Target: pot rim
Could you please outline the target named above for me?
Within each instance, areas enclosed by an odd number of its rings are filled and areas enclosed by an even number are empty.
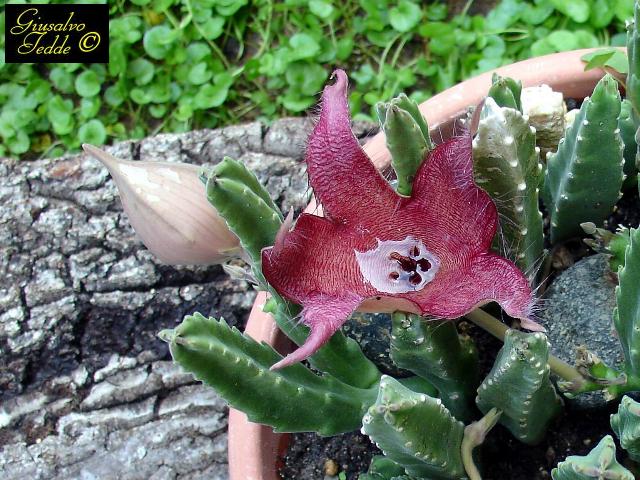
[[[491,77],[495,73],[522,81],[523,87],[547,84],[569,98],[583,98],[591,93],[596,83],[605,73],[601,68],[585,71],[581,56],[600,48],[592,48],[557,53],[513,63],[490,71],[460,83],[432,97],[420,105],[420,110],[426,119],[431,131],[450,132],[454,121],[465,113],[468,106],[478,104],[491,85]],[[274,433],[270,427],[249,422],[245,414],[230,407],[228,430],[228,451],[230,480],[280,480],[277,471],[277,457],[288,442],[288,435]],[[264,341],[272,345],[279,351],[286,351],[288,340],[277,327],[271,315],[264,313],[262,309],[267,297],[265,292],[259,292],[250,313],[245,332],[259,342]],[[367,142],[363,148],[374,164],[381,170],[390,164],[390,154],[386,147],[384,134],[380,132]]]

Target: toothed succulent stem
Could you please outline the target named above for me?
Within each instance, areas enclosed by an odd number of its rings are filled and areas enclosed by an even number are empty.
[[[392,329],[390,349],[391,357],[395,364],[427,380],[437,388],[443,403],[458,420],[467,421],[473,418],[475,390],[479,383],[477,353],[475,347],[470,339],[459,336],[455,324],[450,321],[430,321],[417,315],[397,312],[392,315]]]
[[[549,354],[548,364],[552,372],[563,379],[568,389],[572,391],[581,389],[584,385],[586,381],[582,375],[573,367],[559,358]],[[477,308],[464,316],[464,317],[500,340],[504,342],[506,333],[509,329],[506,325],[491,315],[480,308]]]
[[[626,98],[621,105],[621,111],[618,123],[622,140],[624,145],[623,158],[624,156],[624,166],[623,170],[626,177],[623,185],[625,189],[632,188],[637,185],[637,171],[636,162],[638,147],[636,140],[636,134],[640,125],[640,117],[635,111],[630,101]]]
[[[636,377],[640,376],[640,229],[630,229],[630,242],[625,251],[624,264],[618,271],[619,284],[616,288],[616,299],[617,305],[614,311],[614,324],[625,357],[625,370],[631,375]]]
[[[386,143],[392,157],[392,164],[398,180],[397,190],[401,195],[411,196],[412,186],[415,175],[419,167],[427,155],[433,148],[429,133],[428,125],[419,110],[417,104],[402,93],[390,102],[377,104],[376,108],[381,126],[386,136]]]
[[[636,462],[640,462],[640,403],[625,395],[620,403],[617,414],[612,414],[610,420],[612,428],[619,440],[621,445],[628,453],[631,459]]]
[[[488,96],[492,98],[498,106],[511,108],[522,112],[521,98],[522,86],[521,82],[508,77],[501,77],[495,73],[492,75],[492,85],[489,90]]]
[[[618,463],[616,459],[616,450],[613,438],[608,434],[599,443],[587,456],[568,456],[565,461],[559,463],[557,468],[552,469],[551,475],[553,480],[587,480],[591,479],[624,480],[634,480],[634,475]]]
[[[481,111],[477,134],[473,142],[474,173],[477,184],[488,192],[495,201],[501,218],[501,231],[506,245],[513,247],[518,266],[525,271],[533,272],[543,253],[543,239],[542,216],[538,207],[538,189],[542,176],[542,166],[539,161],[539,149],[535,144],[535,129],[529,126],[526,119],[519,111],[512,108],[498,106],[492,98],[487,98]]]
[[[586,98],[571,127],[567,129],[556,154],[548,157],[544,188],[544,201],[550,213],[550,230],[552,243],[556,243],[581,234],[580,224],[588,221],[600,224],[606,219],[620,195],[620,190],[624,178],[623,171],[623,146],[618,125],[621,104],[617,81],[608,73],[597,84],[591,98]]]
[[[260,344],[219,320],[196,314],[188,317],[175,329],[162,331],[160,337],[169,343],[173,359],[205,383],[211,386],[232,406],[245,412],[251,421],[272,426],[276,431],[285,432],[315,431],[322,435],[333,435],[357,429],[361,423],[362,415],[375,400],[376,388],[358,389],[343,383],[328,374],[319,377],[300,363],[281,370],[273,371],[269,368],[282,357],[267,344]]]
[[[281,220],[284,219],[280,210],[273,200],[268,192],[260,182],[254,173],[247,168],[244,164],[229,157],[224,157],[222,161],[215,165],[209,172],[204,171],[201,177],[202,181],[206,184],[208,179],[212,176],[234,180],[241,183],[262,199],[273,211],[277,213]]]
[[[378,383],[381,375],[375,364],[365,356],[357,342],[338,331],[331,338],[328,343],[321,348],[309,358],[311,365],[317,370],[329,373],[341,381],[358,388],[368,388]],[[265,304],[264,311],[272,314],[279,328],[292,340],[298,345],[302,345],[309,334],[309,328],[295,319],[302,310],[299,306],[283,300],[276,292],[272,292],[273,297]]]
[[[440,400],[409,390],[391,377],[382,376],[376,402],[368,410],[363,419],[363,432],[373,440],[388,458],[402,466],[409,475],[439,480],[466,478],[461,456],[461,448],[464,425],[453,417]]]
[[[640,21],[640,2],[634,1],[634,18],[627,22],[627,55],[629,66],[626,84],[626,91],[627,97],[631,102],[637,114],[640,114],[640,36],[638,32],[638,24]]]
[[[549,424],[561,411],[562,401],[556,392],[549,378],[548,353],[548,341],[543,333],[526,333],[514,330],[508,330],[502,347],[491,371],[479,387],[476,402],[481,411],[485,413],[495,407],[503,412],[500,421],[515,437],[524,443],[535,444],[542,440]]]
[[[275,237],[282,223],[282,216],[279,210],[273,208],[272,203],[267,201],[269,195],[253,176],[254,182],[247,183],[243,177],[237,175],[240,166],[236,163],[234,168],[221,169],[218,173],[214,170],[207,180],[206,188],[208,200],[225,220],[230,230],[237,235],[243,248],[251,261],[253,272],[263,289],[266,289],[266,283],[261,270],[261,249],[273,245]],[[227,159],[227,165],[231,166],[233,161]],[[227,177],[228,172],[233,175]]]

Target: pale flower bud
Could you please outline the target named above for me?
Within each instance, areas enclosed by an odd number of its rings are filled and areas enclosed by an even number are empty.
[[[169,264],[208,264],[221,263],[230,258],[239,256],[241,252],[238,239],[228,228],[213,206],[208,203],[204,186],[198,176],[199,170],[197,166],[183,163],[132,161],[121,160],[93,146],[85,144],[83,150],[102,162],[109,171],[118,188],[124,210],[128,215],[130,223],[147,248],[162,261]]]

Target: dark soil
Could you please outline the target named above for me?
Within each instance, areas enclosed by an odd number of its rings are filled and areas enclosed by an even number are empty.
[[[339,472],[345,472],[348,480],[357,480],[359,473],[367,471],[372,457],[381,453],[370,441],[368,437],[358,432],[352,432],[332,437],[321,437],[314,433],[299,433],[291,436],[291,443],[284,461],[284,465],[280,472],[283,479],[312,480],[325,478],[325,464],[329,461],[336,462]]]

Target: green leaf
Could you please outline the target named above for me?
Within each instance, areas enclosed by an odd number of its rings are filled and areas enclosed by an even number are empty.
[[[214,80],[214,84],[206,84],[200,87],[194,99],[194,107],[197,109],[205,109],[217,107],[224,103],[228,95],[229,89],[233,82],[233,78],[227,72],[216,76]]]
[[[142,35],[139,29],[142,24],[142,21],[140,17],[133,15],[129,15],[114,19],[110,21],[109,30],[111,39],[118,40],[130,44],[137,42],[142,36]]]
[[[374,402],[376,387],[365,390],[346,385],[329,374],[317,375],[300,363],[275,371],[269,368],[282,357],[269,346],[257,342],[228,325],[222,320],[208,319],[197,313],[188,317],[174,330],[161,332],[160,336],[169,343],[174,360],[207,384],[215,388],[217,393],[234,407],[246,413],[251,421],[270,425],[277,431],[316,431],[323,435],[332,435],[353,430],[360,426],[363,413]]]
[[[225,17],[229,17],[235,14],[239,9],[247,4],[249,0],[217,0],[215,3],[217,12],[221,15]]]
[[[212,72],[208,70],[206,62],[200,62],[192,67],[188,74],[188,78],[189,82],[195,85],[200,85],[208,81],[212,77]]]
[[[65,100],[58,95],[50,98],[47,104],[47,116],[55,133],[59,135],[68,135],[73,129],[74,125],[72,116],[73,104],[72,100]]]
[[[148,92],[149,91],[139,88],[135,88],[130,91],[129,97],[136,103],[143,105],[151,102],[152,98]]]
[[[194,42],[189,45],[186,50],[187,59],[191,62],[196,63],[205,58],[211,55],[211,50],[209,46],[204,42]]]
[[[577,23],[584,23],[589,19],[590,13],[590,6],[588,0],[550,0],[551,2],[557,10],[570,18]]]
[[[97,95],[100,91],[100,82],[98,76],[94,71],[90,70],[86,70],[77,77],[75,81],[75,89],[78,94],[83,97],[89,97]]]
[[[128,77],[133,78],[136,85],[141,86],[150,83],[154,76],[155,68],[154,64],[147,60],[143,58],[137,58],[130,63],[128,67]]]
[[[597,29],[603,28],[610,24],[615,14],[615,7],[618,0],[595,0],[592,5],[590,20],[590,24]]]
[[[538,25],[542,23],[550,17],[554,10],[553,4],[546,2],[541,2],[537,4],[527,2],[523,6],[523,10],[520,18],[526,23],[530,25]]]
[[[63,93],[69,93],[73,92],[73,77],[70,73],[63,69],[59,67],[55,67],[50,71],[49,78],[53,84],[56,89]]]
[[[19,155],[27,152],[30,146],[30,140],[28,136],[23,130],[17,132],[15,137],[10,138],[7,140],[7,144],[12,154]]]
[[[336,58],[341,61],[347,60],[351,55],[354,49],[354,41],[353,37],[343,37],[337,41],[336,52]]]
[[[290,65],[285,73],[285,77],[292,90],[299,92],[303,95],[308,96],[313,96],[322,89],[327,77],[325,70],[319,64],[308,64],[304,62],[297,62]]]
[[[144,48],[148,55],[155,59],[159,60],[164,59],[171,49],[174,41],[176,37],[176,33],[166,25],[154,26],[144,34],[143,43]]]
[[[417,26],[421,19],[423,14],[420,6],[409,0],[400,0],[397,7],[392,8],[389,12],[389,20],[392,27],[399,32],[406,32],[410,31]]]
[[[106,130],[103,124],[100,120],[96,119],[92,119],[85,124],[81,126],[78,132],[78,137],[81,143],[89,143],[95,145],[101,145],[105,143],[106,139]]]
[[[309,3],[309,8],[312,13],[322,19],[328,19],[332,15],[335,10],[331,3],[324,0],[311,0]]]
[[[116,107],[122,104],[126,99],[126,93],[119,83],[111,86],[106,89],[104,96],[105,102],[112,107]]]
[[[312,36],[306,33],[296,33],[289,39],[289,45],[292,49],[291,56],[291,60],[293,61],[302,59],[315,57],[320,51],[320,45]]]
[[[100,109],[101,101],[99,97],[93,97],[89,98],[83,98],[80,103],[80,115],[81,119],[88,119],[96,116]]]
[[[125,47],[124,43],[120,41],[111,41],[109,47],[109,64],[108,62],[109,75],[116,76],[125,71],[127,66],[127,59],[124,47]]]
[[[577,42],[574,33],[567,30],[558,30],[551,33],[547,38],[547,42],[552,46],[555,51],[566,51],[574,49],[577,47]]]
[[[202,32],[205,39],[214,40],[218,38],[224,31],[224,27],[225,21],[223,17],[208,17],[204,22],[198,22],[198,26]]]
[[[628,74],[628,61],[625,53],[619,49],[613,48],[607,48],[587,53],[580,58],[586,62],[585,71],[595,68],[602,68],[604,67],[611,68],[623,74]]]

